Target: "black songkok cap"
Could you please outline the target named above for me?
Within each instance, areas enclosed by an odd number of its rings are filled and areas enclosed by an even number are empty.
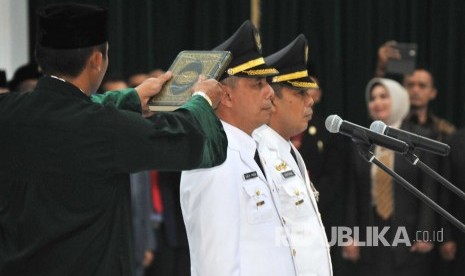
[[[232,59],[229,67],[221,78],[223,79],[229,76],[250,77],[258,78],[272,76],[278,74],[277,70],[267,65],[262,55],[261,42],[259,33],[250,20],[246,20],[231,37],[221,44],[212,50],[230,51],[232,54]]]
[[[307,40],[303,34],[300,34],[296,39],[279,51],[265,58],[267,64],[276,68],[279,70],[279,75],[272,77],[272,83],[281,83],[290,87],[298,89],[318,88],[318,86],[309,76],[307,68],[308,56],[308,47]]]
[[[73,49],[82,48],[99,45],[108,41],[107,27],[108,11],[107,9],[97,6],[72,3],[66,4],[53,4],[45,7],[38,11],[39,22],[38,27],[38,44],[44,47],[55,49]]]

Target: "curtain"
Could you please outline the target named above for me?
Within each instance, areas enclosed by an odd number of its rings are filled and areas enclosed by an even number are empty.
[[[320,111],[327,114],[336,113],[357,123],[368,125],[368,118],[364,96],[366,83],[373,77],[377,58],[377,50],[385,41],[394,40],[401,42],[413,42],[418,44],[417,64],[430,70],[433,74],[438,92],[438,96],[431,104],[432,111],[458,125],[464,125],[465,87],[465,61],[463,28],[465,24],[465,2],[458,0],[374,0],[268,0],[262,2],[262,26],[263,42],[269,53],[278,50],[288,43],[300,33],[304,33],[309,41],[310,58],[311,64],[309,69],[319,77],[324,93],[324,99]],[[403,80],[399,75],[398,80]]]
[[[429,69],[434,74],[438,95],[431,106],[434,113],[459,125],[465,125],[465,37],[463,32],[465,25],[465,1],[456,0],[266,0],[261,0],[261,30],[264,55],[268,55],[280,49],[291,41],[301,32],[309,39],[310,71],[318,77],[324,92],[324,98],[317,111],[326,114],[338,114],[345,119],[367,126],[368,118],[364,96],[365,85],[373,76],[376,64],[377,50],[383,42],[394,39],[400,42],[414,42],[418,44],[417,64]],[[109,21],[110,63],[109,72],[125,76],[138,72],[147,72],[156,68],[167,69],[180,50],[205,50],[213,48],[231,35],[245,20],[250,18],[250,1],[206,0],[140,0],[134,1],[112,0],[82,0],[81,3],[94,3],[110,8]],[[31,41],[35,41],[35,9],[46,4],[58,2],[73,2],[66,0],[29,0]],[[33,42],[29,51],[33,57]]]

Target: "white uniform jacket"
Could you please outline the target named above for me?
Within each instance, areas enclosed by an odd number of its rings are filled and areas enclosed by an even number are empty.
[[[286,240],[281,240],[280,234],[284,228],[273,201],[267,181],[254,159],[256,144],[252,137],[235,127],[223,122],[228,141],[227,160],[221,165],[213,168],[188,171],[182,173],[180,192],[181,196],[181,205],[189,243],[192,276],[229,276],[233,275],[250,276],[292,276],[296,274],[291,250]]]
[[[300,154],[289,141],[287,141],[269,126],[264,125],[253,132],[253,136],[259,145],[259,151],[267,178],[271,188],[271,194],[276,206],[279,215],[285,222],[281,240],[288,239],[292,252],[298,276],[332,276],[332,268],[327,237],[322,223],[315,196],[316,191],[311,183],[303,160]],[[291,149],[295,151],[296,159],[291,154]]]

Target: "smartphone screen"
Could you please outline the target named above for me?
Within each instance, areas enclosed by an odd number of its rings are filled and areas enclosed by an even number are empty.
[[[387,73],[398,74],[408,74],[414,71],[416,64],[417,49],[418,47],[416,43],[397,43],[397,48],[400,55],[400,59],[389,59],[386,70]]]

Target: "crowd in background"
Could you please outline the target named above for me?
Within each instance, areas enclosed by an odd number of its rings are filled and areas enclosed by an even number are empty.
[[[331,250],[335,275],[370,275],[372,267],[385,267],[387,275],[391,275],[389,269],[396,266],[405,266],[407,275],[463,275],[465,268],[465,235],[395,183],[394,208],[384,220],[381,215],[371,216],[376,210],[364,210],[374,208],[371,188],[376,175],[360,157],[349,140],[339,135],[328,133],[324,126],[325,114],[320,113],[317,104],[323,99],[323,88],[312,91],[316,106],[313,118],[305,132],[293,138],[293,142],[304,158],[311,179],[320,193],[319,207],[329,240],[333,239],[331,229],[340,226],[365,226],[372,225],[409,226],[411,230],[444,231],[442,242],[421,242],[410,248],[363,248],[359,250],[356,245],[343,247],[335,245]],[[441,91],[436,91],[433,75],[425,68],[420,68],[405,76],[402,84],[383,78],[386,58],[392,44],[385,44],[380,49],[375,79],[368,84],[366,94],[367,106],[371,119],[384,121],[388,125],[399,127],[451,145],[451,153],[447,158],[424,157],[431,166],[461,189],[465,190],[464,176],[465,166],[465,135],[463,130],[456,131],[452,124],[432,113],[428,106]],[[131,182],[135,252],[138,275],[189,275],[189,251],[179,201],[180,172],[165,172],[147,171],[131,175]],[[397,172],[402,167],[409,180],[463,222],[465,218],[463,211],[465,203],[425,175],[416,171],[398,157],[391,157],[396,166],[392,165]],[[20,67],[15,71],[11,80],[7,82],[4,71],[0,73],[0,93],[26,93],[32,90],[41,74],[37,65],[31,63]],[[126,78],[115,74],[106,76],[98,92],[114,90],[137,86],[147,78],[159,76],[164,70],[156,69],[150,72],[138,72]],[[406,106],[402,111],[396,110],[402,105]],[[385,111],[385,105],[392,105]],[[383,87],[379,92],[375,87]]]

